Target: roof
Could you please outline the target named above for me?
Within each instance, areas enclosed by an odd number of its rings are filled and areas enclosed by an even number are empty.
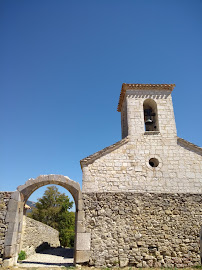
[[[195,151],[193,152],[200,154],[198,155],[202,155],[202,148],[192,143],[181,138],[177,137],[177,142],[179,145],[184,147],[188,149],[188,150]]]
[[[123,82],[122,87],[119,100],[117,111],[120,112],[121,112],[122,104],[123,103],[126,91],[127,90],[148,90],[152,89],[157,90],[168,90],[172,91],[174,89],[175,85],[176,84],[128,84],[124,83]]]
[[[82,169],[84,165],[87,165],[93,162],[97,159],[106,154],[113,151],[123,145],[129,141],[129,139],[130,138],[126,137],[125,138],[119,141],[114,144],[103,149],[85,158],[81,160],[80,161],[81,167]]]

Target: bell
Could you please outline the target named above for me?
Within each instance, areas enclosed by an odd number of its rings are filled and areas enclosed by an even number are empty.
[[[153,123],[152,116],[152,110],[150,109],[145,109],[144,114],[145,112],[145,124],[147,125],[151,125]]]
[[[146,125],[151,125],[153,122],[151,118],[149,117],[145,122]]]

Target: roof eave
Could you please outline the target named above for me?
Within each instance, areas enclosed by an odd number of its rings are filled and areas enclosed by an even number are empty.
[[[194,144],[182,138],[178,137],[177,136],[177,141],[178,145],[179,145],[183,146],[189,149],[190,150],[192,150],[196,153],[202,156],[202,148],[197,145]]]
[[[148,90],[152,88],[154,90],[170,90],[172,92],[175,86],[175,84],[128,84],[124,83],[123,82],[122,87],[119,100],[117,111],[120,112],[121,112],[122,105],[125,97],[126,90],[140,90],[138,89],[144,90]]]
[[[107,147],[89,156],[81,160],[80,161],[81,168],[83,168],[83,167],[92,163],[96,160],[105,155],[115,150],[121,146],[125,144],[129,141],[129,137],[125,137],[125,138],[119,141],[114,144]]]

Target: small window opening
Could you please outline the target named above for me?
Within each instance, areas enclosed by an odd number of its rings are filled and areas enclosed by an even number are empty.
[[[148,99],[144,101],[143,107],[144,111],[144,115],[145,131],[157,131],[159,130],[158,125],[158,119],[157,110],[157,106],[155,101],[151,99]]]
[[[160,164],[159,163],[158,159],[154,158],[151,158],[149,161],[149,165],[152,167],[156,167]]]

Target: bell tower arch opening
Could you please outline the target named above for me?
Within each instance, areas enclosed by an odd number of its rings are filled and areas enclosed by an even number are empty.
[[[24,185],[18,186],[16,191],[12,195],[8,207],[8,212],[6,218],[8,224],[8,228],[5,239],[5,246],[4,259],[9,260],[9,265],[11,266],[17,264],[18,254],[20,250],[21,245],[22,231],[23,220],[24,206],[30,196],[34,191],[43,186],[52,184],[61,186],[70,192],[75,202],[75,230],[74,253],[74,263],[82,263],[88,261],[89,257],[90,247],[90,233],[86,232],[84,219],[85,217],[83,209],[83,205],[82,194],[79,183],[72,180],[66,176],[58,175],[42,175],[34,179],[29,179]]]
[[[145,131],[159,131],[158,114],[157,109],[157,105],[155,101],[151,99],[146,99],[143,104],[144,116]]]

